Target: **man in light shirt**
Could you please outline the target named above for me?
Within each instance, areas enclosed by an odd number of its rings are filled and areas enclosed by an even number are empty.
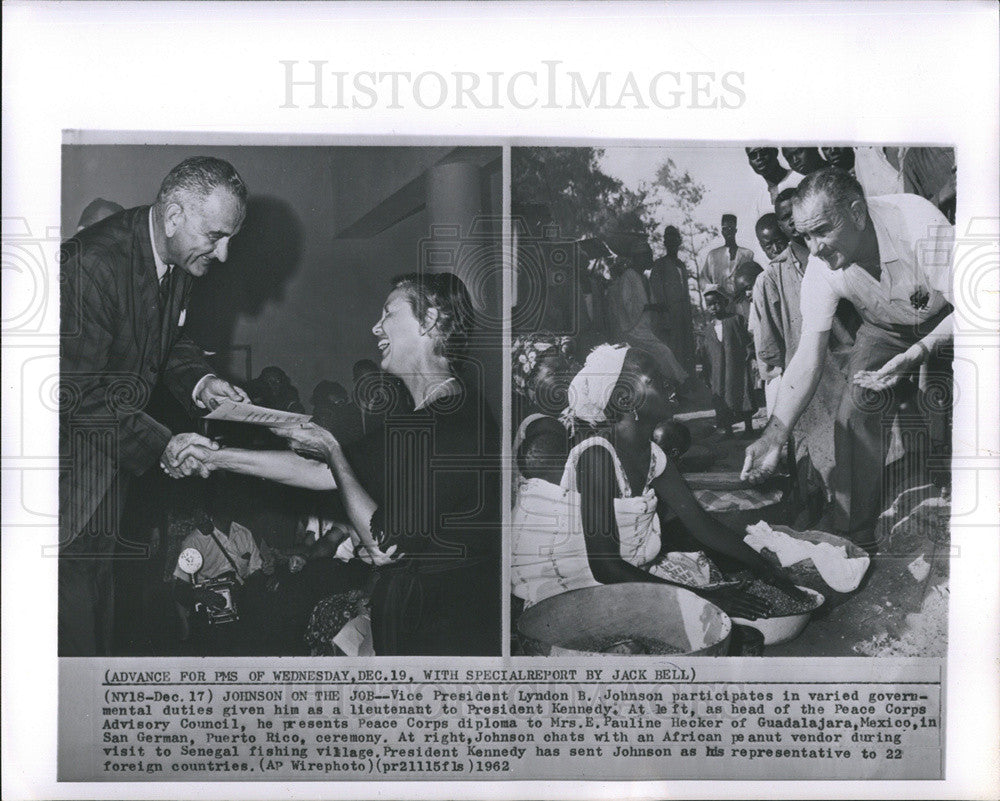
[[[237,513],[245,518],[245,496],[236,490],[227,474],[215,474],[195,491],[202,497],[189,516],[177,519],[178,527],[187,532],[180,544],[178,561],[173,572],[173,593],[182,613],[188,645],[183,649],[199,656],[244,655],[282,653],[277,647],[276,634],[292,630],[281,596],[268,591],[269,581],[274,575],[274,565],[266,563],[257,540],[251,530],[233,518]],[[201,558],[192,564],[189,560],[193,549]],[[212,623],[212,617],[221,614],[223,622]]]
[[[737,230],[737,217],[733,213],[722,214],[721,223],[721,232],[725,244],[707,251],[702,266],[702,278],[705,284],[715,284],[725,289],[727,293],[731,295],[733,291],[732,279],[737,267],[744,262],[753,261],[753,252],[748,248],[738,245],[735,238]]]
[[[810,254],[801,289],[802,330],[799,345],[784,373],[774,412],[761,437],[748,448],[742,476],[755,482],[774,472],[782,444],[812,397],[820,380],[838,302],[844,298],[854,305],[863,320],[847,368],[853,386],[843,399],[836,418],[834,492],[837,517],[834,528],[864,547],[874,549],[874,527],[883,504],[881,478],[885,447],[884,439],[905,388],[921,365],[950,341],[952,330],[951,257],[954,229],[931,203],[912,194],[866,199],[858,181],[842,170],[830,167],[807,176],[797,189],[794,205],[795,230],[806,238]]]

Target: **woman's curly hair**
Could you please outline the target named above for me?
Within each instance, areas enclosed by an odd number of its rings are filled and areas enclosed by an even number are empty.
[[[404,274],[393,278],[391,283],[393,290],[402,290],[406,295],[415,316],[421,322],[425,320],[429,310],[433,309],[438,313],[433,332],[436,343],[436,352],[445,357],[452,366],[463,356],[468,345],[469,336],[474,324],[474,312],[470,295],[463,281],[455,274],[446,272],[436,273],[421,272]]]

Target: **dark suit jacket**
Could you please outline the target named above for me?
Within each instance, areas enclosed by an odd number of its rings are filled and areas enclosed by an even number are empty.
[[[81,232],[63,244],[61,253],[60,446],[61,468],[59,486],[61,543],[65,545],[77,535],[121,478],[142,473],[156,463],[171,436],[171,431],[144,412],[152,389],[161,378],[187,410],[194,412],[191,393],[198,380],[211,371],[199,347],[182,335],[178,322],[190,294],[192,279],[185,271],[173,267],[166,309],[161,309],[155,262],[149,232],[149,206],[121,212]],[[110,525],[117,526],[117,514],[111,513]]]

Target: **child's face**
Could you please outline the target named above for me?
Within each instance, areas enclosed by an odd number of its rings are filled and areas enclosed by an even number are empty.
[[[711,315],[717,319],[720,319],[726,315],[727,304],[724,298],[720,295],[713,293],[706,297],[706,308]]]
[[[788,239],[779,227],[766,226],[758,230],[758,240],[762,248],[769,259],[774,260],[788,247]]]
[[[775,213],[778,218],[779,226],[781,230],[787,238],[791,238],[797,235],[795,230],[792,209],[792,200],[788,199],[782,201],[775,206]]]
[[[566,407],[568,400],[568,392],[573,373],[566,359],[559,356],[551,355],[541,358],[535,370],[532,381],[529,386],[529,398],[539,406],[551,413],[557,413]]]

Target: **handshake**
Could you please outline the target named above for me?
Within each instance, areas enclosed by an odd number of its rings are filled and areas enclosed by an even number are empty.
[[[196,473],[203,478],[208,478],[211,472],[218,466],[212,459],[213,452],[219,451],[219,444],[197,433],[182,433],[172,436],[160,458],[160,466],[171,478],[184,478]],[[224,400],[230,400],[241,403],[249,403],[250,399],[245,391],[212,374],[207,374],[196,385],[194,399],[197,406],[207,409],[214,409]]]
[[[230,461],[229,469],[235,469],[231,463],[234,450],[226,451],[224,456],[219,444],[199,434],[191,432],[174,435],[167,444],[160,458],[160,467],[172,478],[182,478],[197,474],[206,479],[215,470],[225,468],[223,461]],[[335,437],[321,426],[311,422],[299,425],[270,427],[272,432],[287,440],[290,449],[301,456],[314,460],[328,461],[340,447]],[[267,473],[259,473],[261,462],[257,462],[249,474],[268,477]]]
[[[197,433],[181,433],[173,436],[168,443],[160,458],[160,466],[168,476],[177,479],[197,474],[204,478],[208,478],[212,471],[219,467],[215,458],[220,446],[217,443]]]

